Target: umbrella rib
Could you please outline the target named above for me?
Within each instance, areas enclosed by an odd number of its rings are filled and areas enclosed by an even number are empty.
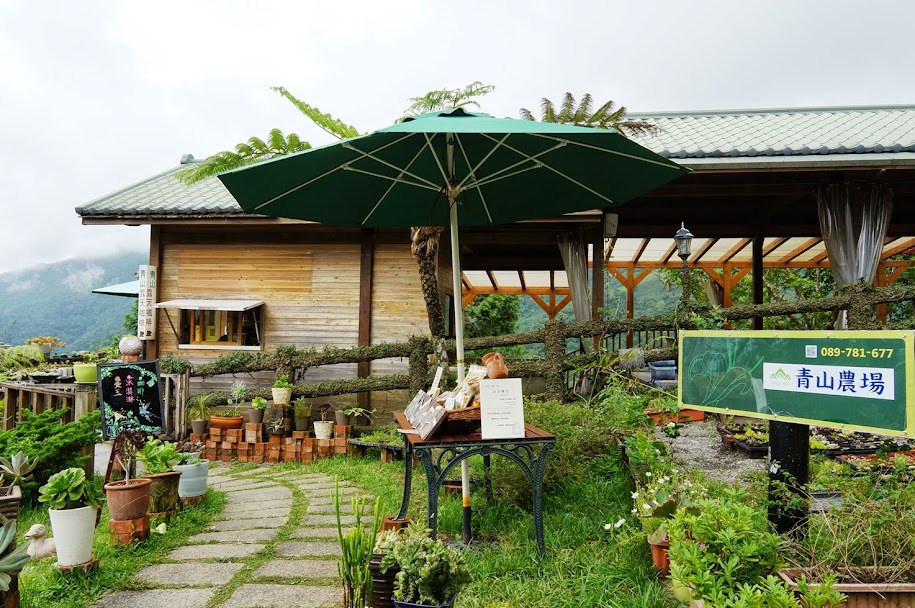
[[[398,183],[403,183],[409,185],[413,185],[417,187],[427,187],[421,184],[408,184],[407,182],[401,181],[403,176],[408,170],[428,145],[428,140],[426,145],[420,147],[416,154],[401,172],[399,176],[394,180],[392,182],[388,188],[366,216],[361,223],[363,226],[367,222],[389,194]]]
[[[482,191],[477,185],[476,189],[481,202],[490,224],[494,223],[492,217],[484,196]],[[471,165],[469,158],[460,138],[457,138],[458,144],[467,166],[470,167]],[[472,177],[476,180],[475,172],[483,162],[482,160],[477,166],[469,170],[469,174],[461,183],[460,188],[467,179]],[[485,157],[487,158],[491,155],[495,148]]]
[[[286,196],[306,187],[314,182],[324,178],[341,169],[345,169],[345,165],[339,165],[311,179],[269,199],[258,205],[251,211],[253,212],[258,211]]]
[[[427,145],[430,149],[432,153],[432,156],[436,163],[439,169],[443,179],[444,184],[446,187],[450,186],[450,179],[447,173],[441,163],[440,159],[433,148],[431,139],[429,133],[423,133],[425,140],[426,138]]]
[[[361,150],[348,143],[344,143],[343,147],[351,150],[359,154],[364,158],[368,158],[380,164],[401,172],[400,178],[405,174],[419,181],[427,184],[436,190],[440,189],[440,185],[438,185],[421,177],[406,171],[400,167],[374,156],[374,153],[406,138],[400,138],[402,139],[370,152]],[[350,164],[356,160],[347,163],[348,169]]]
[[[538,162],[538,166],[545,168],[564,178],[574,184],[611,204],[615,204],[615,201],[602,194],[571,177],[563,173],[546,163]],[[558,147],[564,146],[567,142],[561,139],[550,138],[562,143],[538,155],[537,156],[550,152]],[[523,153],[509,145],[502,144],[508,149],[518,154],[523,155]],[[495,139],[485,134],[483,136],[493,140]],[[489,183],[497,180],[489,179]],[[492,175],[499,175],[497,173]]]
[[[412,182],[402,179],[401,176],[394,177],[377,173],[363,169],[353,167],[345,167],[345,170],[393,182],[395,184],[402,184],[430,190],[437,192],[441,191],[441,187],[434,185],[427,185],[427,183],[420,183]]]
[[[475,173],[496,151],[505,141],[511,134],[507,133],[474,167],[470,169],[468,174],[458,185],[459,190],[467,184],[468,179],[472,178],[476,179]],[[467,163],[468,169],[471,165],[469,160],[467,157],[466,153],[464,153],[465,160]],[[461,142],[460,137],[458,139],[459,145]],[[461,144],[462,152],[464,149]]]
[[[504,147],[509,150],[522,157],[520,161],[505,167],[487,176],[475,184],[471,184],[466,187],[470,188],[489,183],[503,178],[502,174],[512,170],[526,163],[530,162],[535,163],[531,166],[523,170],[529,170],[534,168],[538,168],[544,164],[540,161],[536,161],[539,157],[563,147],[565,143],[560,143],[548,149],[534,155],[530,155],[523,153],[509,145],[504,143],[505,139],[499,140],[485,133],[478,134],[498,144],[490,151],[491,155],[499,146]],[[513,172],[508,176],[517,174],[517,172]]]
[[[584,143],[547,135],[536,133],[532,133],[533,136],[577,146],[607,153],[646,163],[653,164],[680,172],[681,168],[669,161],[659,161],[629,153],[609,149]]]

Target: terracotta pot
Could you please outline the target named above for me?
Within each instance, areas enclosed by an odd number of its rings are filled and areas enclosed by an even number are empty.
[[[210,416],[210,428],[229,429],[239,429],[243,427],[244,423],[244,418],[241,416],[234,417],[216,416]]]
[[[491,379],[498,379],[508,377],[508,371],[501,353],[495,352],[491,352],[483,356],[482,361],[487,370],[487,377]]]
[[[665,575],[669,574],[670,570],[669,558],[668,554],[669,544],[667,539],[657,543],[653,542],[649,539],[648,542],[650,546],[651,550],[652,559],[655,567],[660,573]]]
[[[176,511],[179,498],[178,488],[181,471],[169,471],[164,473],[152,474],[143,476],[152,481],[150,493],[150,501],[148,511],[150,514],[157,513],[173,513]]]
[[[840,579],[833,587],[836,591],[846,594],[848,598],[841,606],[845,608],[894,608],[902,606],[915,606],[915,583],[879,583],[865,584],[846,582],[842,576],[844,569],[839,568]],[[793,591],[798,592],[797,579],[805,575],[812,584],[816,582],[810,573],[798,568],[787,568],[779,571],[779,575]],[[875,574],[879,574],[881,567],[867,568]],[[894,573],[892,569],[887,568],[890,573]]]
[[[115,481],[104,485],[111,519],[120,521],[137,519],[142,517],[148,512],[152,480],[148,478]]]

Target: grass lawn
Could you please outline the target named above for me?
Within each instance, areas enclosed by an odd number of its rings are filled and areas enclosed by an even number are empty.
[[[188,536],[200,532],[223,508],[224,494],[208,490],[206,502],[180,512],[171,521],[164,536],[152,532],[148,541],[116,549],[111,544],[108,529],[108,508],[103,509],[101,521],[95,532],[93,553],[100,561],[100,570],[92,575],[75,574],[65,577],[55,569],[53,558],[29,563],[22,572],[20,578],[21,608],[82,608],[92,605],[105,591],[131,589],[130,578],[144,566],[164,562],[164,556],[172,549],[182,545]],[[40,505],[35,507],[22,507],[19,514],[18,532],[19,542],[32,524],[44,523],[50,531],[47,507]]]

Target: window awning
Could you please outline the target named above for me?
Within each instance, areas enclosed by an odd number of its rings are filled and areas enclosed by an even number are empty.
[[[231,311],[235,312],[248,310],[264,304],[261,300],[207,299],[178,299],[157,303],[156,308],[170,308],[196,310],[208,310]]]

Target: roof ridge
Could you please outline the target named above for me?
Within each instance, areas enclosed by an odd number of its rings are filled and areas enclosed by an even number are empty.
[[[794,114],[835,112],[839,111],[846,112],[884,111],[895,110],[915,110],[915,104],[888,104],[890,105],[866,106],[857,105],[841,106],[817,106],[732,109],[676,111],[642,112],[627,112],[626,118],[674,117],[683,116],[749,115],[764,114]]]

